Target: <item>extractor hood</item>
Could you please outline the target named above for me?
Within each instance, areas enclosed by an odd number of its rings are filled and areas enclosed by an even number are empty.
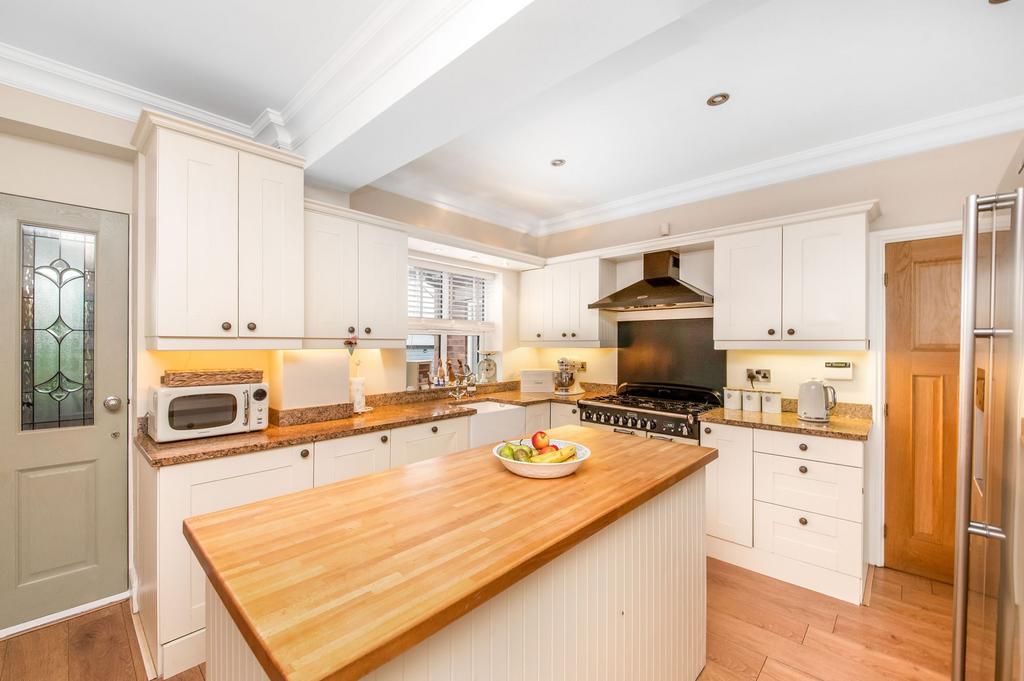
[[[677,251],[659,251],[643,255],[643,279],[615,292],[604,298],[588,305],[590,309],[614,311],[627,311],[649,309],[665,309],[713,306],[713,298],[711,294],[680,279],[680,257]]]

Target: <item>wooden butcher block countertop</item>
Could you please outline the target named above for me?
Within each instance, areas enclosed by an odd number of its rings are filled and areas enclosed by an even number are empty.
[[[408,649],[577,544],[714,460],[716,450],[571,426],[551,429],[551,437],[583,443],[593,451],[574,476],[549,480],[525,479],[506,471],[487,446],[187,520],[183,532],[225,606],[270,678],[298,681],[357,679]]]

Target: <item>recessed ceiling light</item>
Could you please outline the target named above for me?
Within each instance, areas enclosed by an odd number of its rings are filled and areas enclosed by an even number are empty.
[[[567,161],[561,158],[557,158],[550,161],[550,165],[556,167],[560,167],[565,165]]]
[[[725,103],[730,99],[730,95],[726,92],[722,92],[713,95],[706,100],[707,105],[712,106],[718,106]]]
[[[1008,0],[989,0],[989,3],[992,4],[1001,4],[1007,1]]]

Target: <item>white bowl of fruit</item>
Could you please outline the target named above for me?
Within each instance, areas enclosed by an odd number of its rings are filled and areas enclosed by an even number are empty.
[[[550,439],[545,431],[539,431],[530,438],[500,443],[494,447],[493,454],[511,472],[524,477],[543,479],[558,478],[573,474],[590,455],[590,449],[581,444],[564,440]]]

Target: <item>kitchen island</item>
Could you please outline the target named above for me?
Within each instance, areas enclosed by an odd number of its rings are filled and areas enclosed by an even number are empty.
[[[210,681],[451,678],[456,679],[695,679],[705,663],[704,467],[718,456],[713,449],[636,438],[574,426],[550,430],[552,437],[584,443],[593,453],[574,476],[551,480],[522,479],[506,471],[487,446],[187,520],[183,531],[207,576],[207,677]]]

